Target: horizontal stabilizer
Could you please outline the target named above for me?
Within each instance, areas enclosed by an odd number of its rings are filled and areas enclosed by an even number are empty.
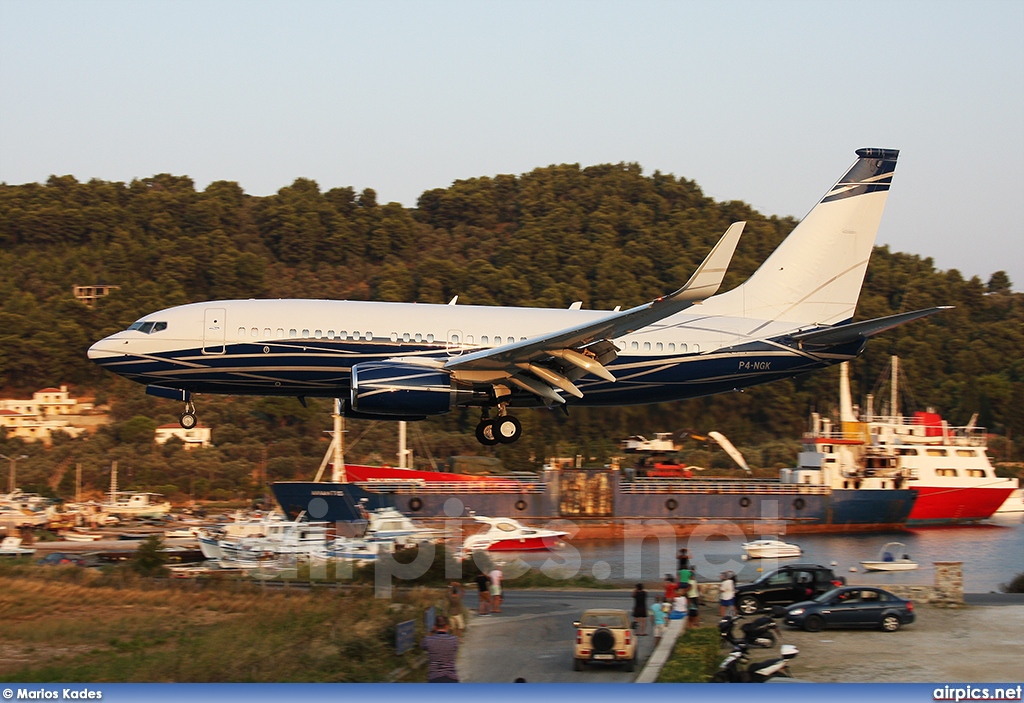
[[[793,339],[804,344],[823,345],[833,345],[854,342],[872,337],[912,321],[926,317],[948,309],[952,309],[952,306],[941,306],[864,321],[809,331],[792,335]]]

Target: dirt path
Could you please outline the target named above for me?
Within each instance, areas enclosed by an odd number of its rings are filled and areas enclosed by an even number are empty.
[[[1024,680],[1024,606],[976,606],[952,610],[918,606],[916,622],[895,633],[885,633],[880,631],[840,630],[809,633],[783,627],[783,641],[798,646],[800,653],[792,665],[794,676],[816,682],[884,682],[888,683],[945,682],[995,682],[1016,683]],[[762,649],[755,659],[772,656]]]

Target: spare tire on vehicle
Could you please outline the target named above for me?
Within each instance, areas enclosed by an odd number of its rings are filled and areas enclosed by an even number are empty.
[[[591,637],[591,645],[595,653],[608,653],[613,651],[615,647],[615,635],[609,628],[600,628],[595,630]]]

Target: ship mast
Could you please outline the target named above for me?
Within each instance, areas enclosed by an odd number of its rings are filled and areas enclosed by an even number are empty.
[[[895,418],[899,416],[898,407],[898,357],[894,355],[891,360],[891,377],[890,400],[890,415]]]

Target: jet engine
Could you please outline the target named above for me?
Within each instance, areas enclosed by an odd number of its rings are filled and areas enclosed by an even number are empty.
[[[458,399],[472,397],[472,389],[458,387],[450,372],[438,368],[398,362],[383,361],[358,363],[351,368],[351,409],[361,414],[397,416],[423,416],[444,414],[456,407]]]

